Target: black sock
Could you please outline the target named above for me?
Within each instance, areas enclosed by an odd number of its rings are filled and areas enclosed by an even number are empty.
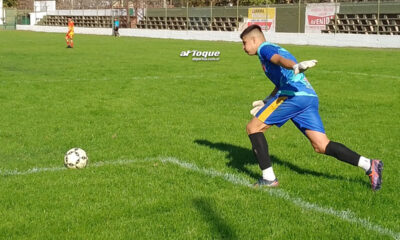
[[[252,150],[255,156],[259,163],[259,165],[261,169],[262,170],[266,169],[272,166],[268,150],[268,145],[265,137],[263,133],[261,132],[257,132],[259,133],[250,134],[249,137],[252,144]]]
[[[347,148],[347,147],[340,143],[330,141],[327,146],[325,152],[326,155],[332,156],[336,158],[341,161],[351,164],[355,166],[358,166],[358,162],[360,157],[360,155]]]

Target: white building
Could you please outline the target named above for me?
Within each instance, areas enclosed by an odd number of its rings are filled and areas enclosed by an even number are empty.
[[[34,25],[38,22],[46,15],[47,15],[47,12],[54,11],[56,10],[56,1],[54,0],[50,1],[34,1],[34,12],[32,13],[30,13],[30,25]]]
[[[0,0],[0,25],[4,24],[3,23],[3,15],[4,17],[3,10],[4,12],[3,7],[3,0]]]

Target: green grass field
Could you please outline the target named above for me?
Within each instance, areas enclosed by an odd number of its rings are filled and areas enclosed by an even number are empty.
[[[279,189],[255,189],[250,186],[261,174],[245,130],[246,123],[251,119],[250,111],[252,101],[264,98],[274,88],[263,73],[257,57],[246,56],[240,43],[172,40],[85,35],[75,35],[75,49],[65,49],[64,34],[0,31],[0,239],[347,239],[400,239],[400,192],[399,132],[400,106],[400,50],[386,49],[342,48],[285,45],[300,60],[318,59],[318,66],[308,71],[307,76],[320,97],[320,113],[329,137],[368,157],[382,159],[385,165],[383,188],[378,192],[371,192],[368,178],[361,169],[343,163],[333,158],[316,154],[306,138],[289,122],[281,128],[272,128],[266,133],[275,172],[281,184]],[[62,166],[65,151],[73,147],[82,147],[88,154],[90,163],[86,169],[68,170]],[[221,51],[220,62],[195,62],[179,56],[181,50]]]

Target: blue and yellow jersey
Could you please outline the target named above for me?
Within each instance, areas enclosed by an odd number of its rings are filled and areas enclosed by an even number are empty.
[[[293,70],[290,70],[275,64],[271,63],[270,60],[274,54],[278,54],[283,57],[291,60],[297,63],[297,61],[295,57],[285,49],[277,45],[273,44],[269,42],[265,42],[260,45],[257,51],[258,55],[264,71],[266,75],[274,84],[278,90],[278,95],[285,96],[311,96],[316,97],[317,95],[311,85],[305,77],[304,73],[300,73],[295,75]]]

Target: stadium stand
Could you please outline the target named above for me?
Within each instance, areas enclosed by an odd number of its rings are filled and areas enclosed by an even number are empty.
[[[234,31],[239,28],[240,23],[244,21],[242,17],[237,18],[235,17],[188,17],[190,18],[184,17],[145,17],[137,23],[137,28],[142,29],[161,29],[178,30],[182,30],[219,31]]]
[[[336,14],[336,24],[335,19],[331,19],[329,23],[326,25],[326,29],[321,31],[324,33],[341,33],[364,34],[378,34],[379,29],[379,34],[388,35],[400,35],[400,14],[379,14],[379,19],[377,14],[372,13],[370,14]]]
[[[113,17],[111,16],[80,16],[60,15],[47,15],[37,24],[39,25],[56,26],[67,26],[68,24],[68,18],[72,18],[74,21],[76,27],[93,27],[110,28],[112,27]],[[120,24],[121,27],[126,27],[127,25],[127,18],[123,16],[119,16]]]
[[[139,23],[135,24],[138,29],[158,29],[179,30],[222,31],[234,31],[238,29],[240,23],[244,21],[242,17],[237,18],[235,17],[188,17],[143,17],[143,19],[139,21]],[[76,27],[95,27],[112,28],[112,16],[81,16],[59,15],[47,15],[37,24],[41,25],[52,26],[67,26],[69,16],[73,19]],[[128,26],[127,20],[126,16],[120,16],[120,26],[123,28]]]

